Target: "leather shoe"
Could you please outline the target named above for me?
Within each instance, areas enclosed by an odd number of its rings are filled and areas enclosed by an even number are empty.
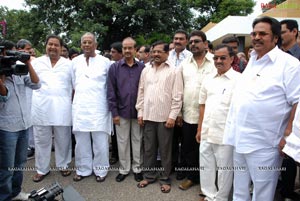
[[[138,182],[142,181],[143,179],[143,174],[141,173],[134,173],[134,179]]]
[[[118,162],[118,158],[113,157],[109,159],[110,166],[111,165],[116,164]]]
[[[118,174],[116,178],[117,183],[118,182],[121,182],[129,175],[125,174],[127,175],[122,174]]]
[[[190,187],[194,185],[194,183],[190,180],[186,180],[180,184],[179,187],[181,190],[186,190],[190,188]]]

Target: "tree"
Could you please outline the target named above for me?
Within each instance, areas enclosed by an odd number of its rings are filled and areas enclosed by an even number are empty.
[[[240,16],[245,16],[252,13],[255,2],[252,0],[190,0],[190,3],[195,10],[198,11],[199,15],[197,19],[196,20],[196,24],[197,22],[199,28],[201,28],[211,21],[215,23],[219,22],[225,18],[229,15]]]

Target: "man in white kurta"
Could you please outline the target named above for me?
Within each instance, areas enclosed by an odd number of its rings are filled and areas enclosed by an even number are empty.
[[[224,143],[234,146],[234,180],[234,185],[233,200],[237,201],[244,200],[251,200],[249,189],[251,179],[253,183],[253,193],[252,200],[273,201],[282,161],[278,147],[280,148],[284,140],[284,135],[290,131],[292,127],[292,123],[300,94],[300,64],[297,59],[279,49],[277,43],[280,37],[280,24],[276,19],[265,16],[254,20],[251,36],[254,48],[247,66],[236,86],[228,116],[224,136]]]
[[[71,161],[71,114],[72,78],[71,61],[60,56],[62,41],[59,37],[53,35],[47,38],[46,49],[47,54],[32,61],[32,65],[40,78],[41,86],[40,90],[33,91],[32,98],[32,116],[35,145],[36,154],[35,161],[37,172],[33,179],[36,183],[40,181],[50,172],[50,165],[52,141],[52,135],[54,135],[55,155],[56,167],[62,170],[66,169]],[[71,172],[62,172],[63,176],[68,176]]]
[[[111,133],[112,123],[111,114],[108,108],[107,95],[107,77],[109,68],[111,63],[108,59],[95,53],[97,43],[94,35],[90,33],[85,33],[81,39],[81,47],[84,53],[85,54],[80,55],[72,60],[75,83],[75,91],[72,110],[73,122],[73,131],[76,140],[75,155],[76,174],[73,179],[75,181],[79,181],[83,178],[92,174],[93,171],[96,176],[96,181],[100,182],[104,181],[108,171],[109,165],[109,145],[108,140]]]
[[[201,190],[206,196],[206,200],[211,201],[215,200],[222,201],[227,201],[232,186],[233,174],[232,165],[233,167],[233,146],[222,144],[226,119],[229,108],[234,87],[241,74],[232,69],[231,65],[234,58],[234,54],[233,50],[230,46],[223,44],[216,46],[214,53],[214,61],[217,72],[210,75],[205,78],[201,87],[199,98],[200,107],[199,112],[200,115],[196,138],[200,143],[200,166],[201,164],[200,174]],[[217,173],[217,186],[216,183],[216,171]]]

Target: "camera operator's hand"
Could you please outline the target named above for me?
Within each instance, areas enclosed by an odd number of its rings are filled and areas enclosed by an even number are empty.
[[[0,75],[0,95],[2,96],[6,96],[7,94],[7,90],[5,84],[5,75]]]
[[[39,82],[39,78],[32,66],[30,60],[26,61],[25,63],[28,67],[29,73],[31,80],[33,83],[37,83]]]

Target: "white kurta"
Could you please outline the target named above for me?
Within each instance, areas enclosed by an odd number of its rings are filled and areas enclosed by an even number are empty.
[[[53,68],[51,62],[48,56],[42,56],[32,61],[32,65],[40,79],[41,88],[33,91],[32,98],[32,119],[33,125],[46,126],[71,126],[71,109],[72,83],[72,75],[71,61],[62,57],[57,62]]]
[[[110,61],[106,58],[102,56],[98,55],[89,58],[89,67],[87,64],[86,59],[84,55],[80,55],[72,60],[73,66],[75,93],[73,101],[72,113],[73,119],[73,131],[89,132],[94,131],[102,131],[110,134],[112,126],[111,119],[111,114],[108,108],[107,95],[107,80],[108,70],[110,66]]]

